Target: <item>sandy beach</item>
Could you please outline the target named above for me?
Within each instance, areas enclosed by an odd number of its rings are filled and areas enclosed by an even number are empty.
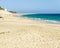
[[[50,24],[46,22],[42,21],[38,21],[29,19],[27,18],[23,18],[15,17],[15,15],[9,12],[5,11],[2,11],[1,9],[0,14],[0,18],[1,16],[0,21],[0,48],[60,48],[60,24]]]

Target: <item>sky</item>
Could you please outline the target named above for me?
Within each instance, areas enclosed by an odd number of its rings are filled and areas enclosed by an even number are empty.
[[[19,12],[35,12],[40,13],[38,12],[42,13],[40,12],[45,13],[60,13],[60,0],[0,0],[0,6],[1,6],[9,10]]]

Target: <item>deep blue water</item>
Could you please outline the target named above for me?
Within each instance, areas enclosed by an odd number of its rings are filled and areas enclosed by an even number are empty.
[[[60,14],[26,14],[22,16],[25,17],[30,18],[43,20],[51,22],[59,23],[60,25]]]

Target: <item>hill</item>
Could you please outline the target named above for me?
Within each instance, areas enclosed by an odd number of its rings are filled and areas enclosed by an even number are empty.
[[[5,9],[0,6],[0,10],[4,10]]]

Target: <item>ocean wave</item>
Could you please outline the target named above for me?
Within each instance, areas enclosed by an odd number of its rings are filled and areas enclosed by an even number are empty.
[[[38,18],[35,18],[35,20],[41,20],[49,23],[56,24],[60,24],[60,21],[54,20],[50,20]]]
[[[43,20],[49,23],[56,24],[60,24],[60,21],[52,20]]]
[[[55,24],[60,24],[60,21],[53,20],[49,20],[40,18],[28,18],[34,20],[39,20],[37,21],[41,20],[39,21],[44,21],[48,23]],[[27,18],[29,17],[24,17]]]
[[[39,20],[43,21],[54,24],[60,24],[60,21],[54,20],[50,20],[38,18],[35,18],[35,20]]]

